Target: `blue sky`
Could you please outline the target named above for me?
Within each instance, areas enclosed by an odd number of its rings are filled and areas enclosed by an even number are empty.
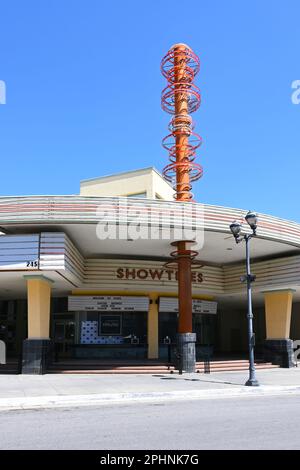
[[[291,104],[291,81],[300,79],[299,34],[300,1],[253,0],[249,1],[231,0],[148,1],[56,0],[0,1],[0,79],[7,83],[7,105],[0,105],[1,195],[38,194],[78,194],[79,180],[152,165],[161,170],[167,162],[167,156],[161,145],[161,139],[166,135],[169,116],[160,109],[160,93],[166,82],[160,72],[160,59],[175,42],[188,43],[201,58],[201,70],[195,81],[202,91],[202,105],[194,115],[196,130],[203,138],[204,142],[197,159],[204,166],[204,177],[193,186],[196,199],[202,202],[255,210],[300,221],[299,197],[300,149],[300,105]]]

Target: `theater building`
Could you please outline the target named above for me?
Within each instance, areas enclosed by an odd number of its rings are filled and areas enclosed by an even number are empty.
[[[247,353],[246,290],[240,279],[245,273],[245,248],[243,244],[236,245],[229,229],[230,223],[236,219],[243,219],[247,210],[193,203],[174,202],[172,188],[153,167],[134,171],[82,181],[78,195],[48,196],[0,197],[0,339],[5,342],[8,360],[18,359],[22,351],[22,373],[45,373],[51,361],[75,360],[88,361],[120,360],[129,362],[135,360],[168,361],[171,347],[176,337],[178,309],[176,268],[165,264],[170,259],[171,243],[176,237],[174,233],[183,227],[203,234],[203,243],[198,255],[200,266],[193,274],[193,321],[197,339],[197,354],[200,358],[203,348],[209,348],[214,357],[241,357]],[[257,236],[251,241],[252,272],[257,276],[253,286],[254,328],[256,336],[256,353],[267,360],[285,367],[292,366],[292,341],[300,338],[300,224],[259,213]]]

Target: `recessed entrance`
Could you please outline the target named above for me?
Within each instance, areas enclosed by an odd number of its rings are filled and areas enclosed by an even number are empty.
[[[57,360],[60,357],[72,357],[73,353],[73,346],[75,342],[76,328],[76,324],[74,320],[66,319],[61,319],[59,320],[54,320],[53,337],[55,349],[55,355]]]

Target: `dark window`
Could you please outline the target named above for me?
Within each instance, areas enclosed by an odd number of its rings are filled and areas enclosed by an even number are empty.
[[[121,325],[121,315],[112,315],[100,314],[99,317],[99,336],[104,335],[120,335],[122,330]]]

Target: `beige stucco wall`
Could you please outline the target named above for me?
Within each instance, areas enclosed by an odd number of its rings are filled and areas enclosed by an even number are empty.
[[[148,199],[154,199],[173,200],[173,190],[170,186],[154,168],[148,168],[147,169],[134,171],[90,180],[81,181],[80,186],[80,195],[85,196],[111,197],[124,196],[130,196],[139,195],[145,192]]]
[[[28,317],[28,339],[49,339],[50,331],[49,332],[50,324],[50,307],[51,287],[51,283],[46,279],[39,278],[36,276],[26,276],[27,284]]]
[[[266,333],[267,339],[285,339],[289,338],[290,334],[292,304],[293,292],[290,290],[282,291],[273,291],[265,293],[265,304],[266,326]]]

